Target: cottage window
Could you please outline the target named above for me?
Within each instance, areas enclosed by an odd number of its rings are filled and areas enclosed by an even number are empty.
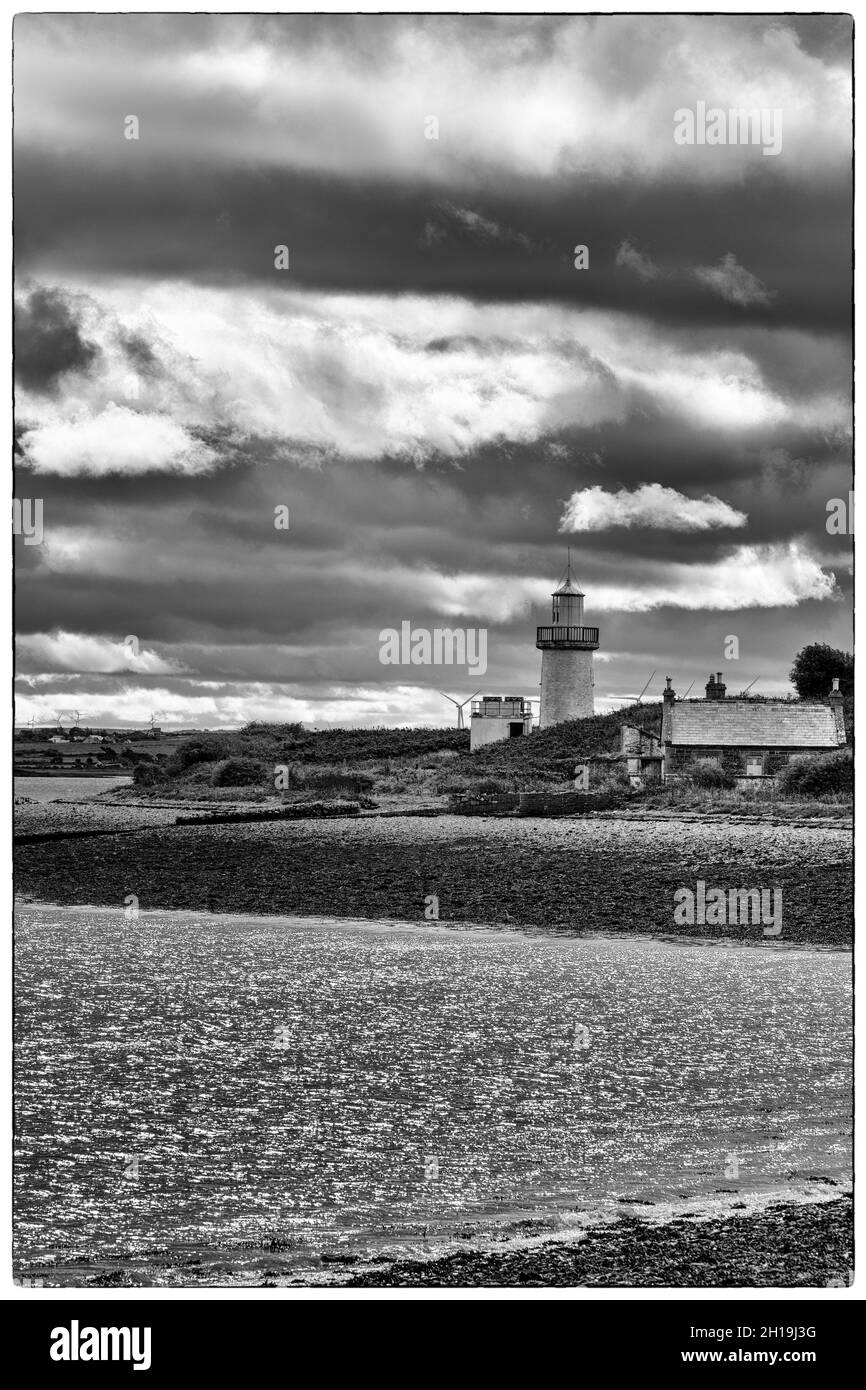
[[[746,776],[751,777],[759,777],[763,775],[763,757],[760,755],[749,755],[746,759]]]

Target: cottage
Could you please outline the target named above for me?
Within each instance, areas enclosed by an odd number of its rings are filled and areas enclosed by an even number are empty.
[[[843,699],[837,678],[826,703],[785,700],[728,699],[721,673],[710,675],[704,700],[678,700],[668,677],[663,699],[661,743],[663,780],[670,783],[689,774],[699,765],[718,767],[732,775],[742,790],[776,777],[792,757],[805,754],[820,755],[846,745]]]

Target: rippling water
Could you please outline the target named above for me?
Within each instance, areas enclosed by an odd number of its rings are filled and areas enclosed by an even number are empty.
[[[321,1255],[371,1254],[466,1222],[476,1229],[610,1202],[777,1188],[811,1177],[841,1177],[849,1166],[850,960],[843,953],[617,939],[528,939],[512,934],[411,926],[153,913],[126,922],[121,910],[40,908],[19,913],[16,956],[16,1267],[26,1275],[57,1259],[67,1282],[83,1282],[103,1267],[128,1269],[137,1282],[229,1282],[313,1267]]]

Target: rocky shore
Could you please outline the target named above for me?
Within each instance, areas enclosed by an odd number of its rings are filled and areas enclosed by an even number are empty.
[[[134,892],[143,908],[188,909],[220,912],[426,921],[430,897],[441,924],[478,924],[549,933],[615,932],[724,937],[750,944],[841,946],[850,943],[852,912],[851,832],[844,827],[690,820],[475,818],[443,815],[435,817],[369,817],[311,822],[208,825],[150,824],[134,833],[19,843],[16,847],[17,892],[23,900],[112,906]],[[709,887],[779,889],[784,904],[782,933],[767,939],[756,924],[678,925],[674,919],[674,893],[701,880]],[[105,829],[105,807],[90,826]],[[29,830],[42,830],[45,820],[33,815]],[[134,828],[123,811],[117,828]],[[150,816],[167,816],[165,808],[152,808]]]
[[[763,1211],[706,1220],[682,1217],[661,1225],[626,1214],[615,1224],[590,1228],[580,1241],[552,1241],[515,1250],[463,1252],[428,1261],[403,1261],[346,1279],[346,1285],[356,1287],[756,1287],[809,1287],[848,1286],[853,1268],[853,1210],[850,1196],[830,1201],[803,1205],[782,1202]]]

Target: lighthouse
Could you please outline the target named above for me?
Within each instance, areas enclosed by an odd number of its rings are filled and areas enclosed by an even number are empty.
[[[584,594],[573,578],[569,551],[566,575],[552,595],[552,624],[537,627],[536,647],[542,651],[541,698],[539,726],[543,728],[568,720],[594,715],[594,689],[593,652],[599,648],[599,628],[584,626]]]

